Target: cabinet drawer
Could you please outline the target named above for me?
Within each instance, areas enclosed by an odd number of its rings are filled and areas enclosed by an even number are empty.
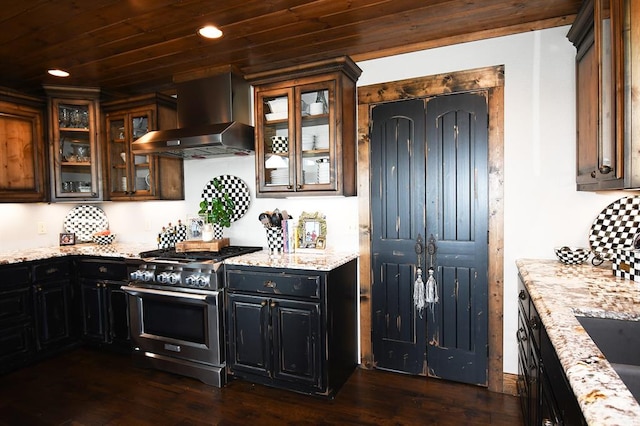
[[[66,259],[49,261],[35,265],[33,269],[34,277],[34,281],[60,280],[69,278],[71,274],[70,262]]]
[[[230,270],[227,273],[227,287],[231,290],[245,291],[263,294],[286,295],[319,299],[320,297],[320,287],[321,277],[318,275],[312,275],[277,273],[267,273]]]
[[[29,267],[22,265],[20,266],[4,267],[0,270],[2,274],[2,287],[18,287],[23,286],[31,284],[30,283]]]
[[[76,270],[79,277],[109,280],[127,280],[127,270],[125,261],[102,259],[82,259],[77,262]]]

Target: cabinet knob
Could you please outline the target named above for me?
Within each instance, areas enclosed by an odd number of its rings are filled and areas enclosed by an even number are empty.
[[[517,335],[517,339],[520,343],[521,342],[527,341],[527,336],[524,329],[523,328],[519,328],[516,334]]]
[[[530,319],[529,323],[532,329],[537,330],[539,327],[539,318],[536,316],[535,316]]]
[[[596,171],[594,171],[596,170],[592,171],[590,175],[592,178],[596,178]]]
[[[601,174],[607,174],[613,171],[612,167],[611,167],[607,165],[603,165],[599,167],[599,170]]]
[[[277,306],[276,302],[272,301],[270,304],[270,306],[271,308],[275,308]]]
[[[518,298],[522,300],[526,300],[527,296],[526,297],[526,292],[524,290],[520,290]]]
[[[263,283],[263,287],[270,288],[276,288],[277,285],[275,281],[269,280],[268,280]]]

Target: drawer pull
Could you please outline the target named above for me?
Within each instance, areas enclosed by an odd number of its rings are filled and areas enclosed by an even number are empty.
[[[263,286],[267,288],[276,288],[276,282],[271,280],[268,280],[264,282]]]

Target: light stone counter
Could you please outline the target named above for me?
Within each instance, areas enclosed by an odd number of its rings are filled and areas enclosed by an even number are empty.
[[[337,252],[329,251],[321,253],[305,253],[301,252],[282,254],[271,254],[266,250],[261,251],[226,259],[225,264],[245,266],[267,267],[311,270],[330,271],[358,257],[357,253],[349,252]]]
[[[565,265],[555,260],[542,260],[520,259],[516,264],[555,349],[586,420],[589,425],[640,425],[640,406],[578,321],[575,315],[630,320],[640,320],[640,283],[615,277],[609,261],[599,267],[593,267],[589,262],[582,265]]]
[[[151,244],[127,243],[115,243],[108,245],[100,245],[92,243],[83,243],[70,246],[56,246],[40,248],[33,248],[0,253],[0,264],[8,264],[74,255],[133,258],[139,258],[139,253],[144,251],[156,249],[157,247]]]

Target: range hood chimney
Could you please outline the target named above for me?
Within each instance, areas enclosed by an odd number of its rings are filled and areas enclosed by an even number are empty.
[[[183,82],[177,84],[177,99],[178,129],[151,131],[132,143],[133,154],[155,154],[188,159],[250,154],[254,149],[254,129],[251,125],[251,87],[241,76],[229,72],[210,77]]]

